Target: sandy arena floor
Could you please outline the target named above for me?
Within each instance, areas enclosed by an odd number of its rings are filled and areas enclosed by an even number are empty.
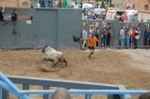
[[[8,75],[26,76],[37,77],[50,78],[61,79],[70,80],[85,81],[101,83],[116,84],[121,84],[125,85],[127,89],[150,89],[150,50],[138,49],[140,50],[110,50],[112,49],[106,50],[96,50],[96,51],[92,59],[86,58],[90,51],[86,50],[80,50],[68,49],[66,50],[62,50],[65,54],[68,61],[68,67],[58,65],[55,69],[51,67],[52,63],[48,62],[47,63],[43,62],[41,62],[42,56],[43,56],[40,50],[16,50],[12,51],[8,50],[1,50],[0,53],[0,71]],[[41,70],[46,68],[51,71],[49,72],[44,72]]]

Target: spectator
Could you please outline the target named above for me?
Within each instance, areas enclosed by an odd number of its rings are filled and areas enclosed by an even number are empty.
[[[99,41],[99,30],[100,29],[96,28],[95,32],[95,36]],[[99,42],[96,42],[96,47],[100,46],[99,45]]]
[[[150,99],[150,92],[142,94],[137,98],[140,99]]]
[[[94,24],[93,26],[91,23],[89,31],[90,34],[94,34],[95,32]]]
[[[150,46],[150,28],[148,27],[147,27],[144,34],[144,44],[147,48],[148,47]]]
[[[104,48],[106,43],[105,44],[106,38],[106,28],[103,28],[101,35],[100,34],[101,40],[101,44],[102,50]]]
[[[126,18],[125,12],[124,11],[120,18],[122,22],[125,22]]]
[[[126,49],[130,48],[129,47],[130,41],[130,35],[132,31],[133,30],[127,29],[125,33],[125,41]]]
[[[39,0],[40,7],[45,7],[45,0]]]
[[[16,28],[17,24],[17,20],[18,18],[16,9],[15,8],[11,14],[12,27],[12,31],[14,35],[15,34],[17,33]]]
[[[130,28],[129,33],[130,38],[129,39],[129,48],[133,49],[132,48],[133,44],[132,36],[133,28]]]
[[[120,38],[119,36],[120,48],[123,49],[124,48],[124,44],[125,34],[125,27],[123,26],[120,31]]]
[[[86,45],[86,39],[88,36],[88,34],[86,26],[84,28],[83,26],[82,35],[83,40],[82,49],[85,49]]]
[[[95,20],[96,18],[95,13],[92,11],[90,14],[90,20]]]
[[[120,21],[120,17],[121,17],[118,12],[118,14],[117,14],[117,12],[115,18]]]
[[[107,29],[107,33],[106,44],[107,47],[110,47],[110,41],[112,34],[111,26],[110,28],[109,26]]]
[[[59,88],[53,93],[52,94],[50,98],[51,99],[71,99],[71,96],[67,90],[68,89],[63,88]]]
[[[41,6],[39,2],[37,2],[36,7],[36,8],[40,8]]]
[[[134,49],[137,49],[137,45],[138,47],[137,42],[138,38],[135,37],[139,35],[139,31],[137,27],[134,27],[133,29],[132,36],[133,43],[132,47],[134,44]]]
[[[5,21],[4,17],[3,12],[4,11],[0,10],[0,20],[1,22],[5,22]]]
[[[2,23],[2,25],[4,25],[8,23],[9,21],[5,19],[3,13],[4,13],[4,9],[2,10],[0,10],[0,20]]]

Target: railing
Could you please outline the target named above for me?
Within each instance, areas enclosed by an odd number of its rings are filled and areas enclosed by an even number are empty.
[[[85,99],[91,99],[91,96],[95,94],[103,94],[108,95],[108,99],[124,99],[128,98],[125,96],[128,94],[139,94],[143,93],[150,92],[150,90],[126,90],[122,89],[122,90],[117,89],[117,85],[115,90],[115,88],[115,86],[111,86],[112,85],[107,86],[106,89],[100,89],[105,86],[104,85],[99,86],[93,83],[93,86],[91,82],[91,87],[89,83],[85,83],[85,86],[84,84],[80,82],[81,83],[74,82],[74,85],[73,82],[65,82],[63,80],[61,84],[58,80],[59,86],[64,87],[67,85],[69,86],[65,88],[68,88],[71,95],[72,94],[76,94],[81,95],[79,94],[85,95]],[[23,89],[28,89],[28,90],[21,90],[12,83],[4,74],[0,72],[0,99],[9,99],[8,96],[4,96],[3,94],[5,94],[2,92],[10,92],[17,96],[20,99],[31,99],[31,97],[33,94],[36,95],[44,95],[43,98],[44,99],[48,99],[49,95],[55,90],[46,89],[42,90],[29,90],[29,87],[27,87],[28,85],[27,83],[31,83],[33,84],[33,81],[31,80],[28,82],[29,80],[24,81],[23,85],[24,85]],[[51,85],[57,85],[58,83],[53,83],[57,80],[54,80]],[[19,81],[21,81],[22,80],[16,79],[15,78],[14,82]],[[46,83],[44,82],[46,85],[47,87],[48,83],[45,79]],[[33,79],[37,82],[38,79]],[[81,86],[81,89],[78,87]],[[70,83],[72,85],[69,85],[69,84]],[[109,89],[108,87],[111,87]],[[114,87],[114,89],[111,89],[112,88],[113,88]],[[26,78],[21,78],[24,79]],[[90,87],[87,86],[89,85]],[[72,86],[72,88],[70,87],[71,86]],[[47,88],[46,86],[45,88]],[[93,87],[93,89],[91,88]],[[26,82],[26,85],[25,84]],[[78,88],[75,88],[76,87]],[[87,88],[84,88],[85,87]],[[6,91],[3,91],[4,90]]]
[[[28,97],[27,94],[22,94],[20,90],[7,78],[4,74],[0,72],[0,88],[3,89],[2,88],[8,91],[9,92],[13,93],[14,94],[22,99],[30,99],[29,95]],[[2,89],[1,91],[0,89],[1,92],[0,93],[2,93],[0,96],[3,94]],[[3,98],[1,97],[0,98],[1,99]]]

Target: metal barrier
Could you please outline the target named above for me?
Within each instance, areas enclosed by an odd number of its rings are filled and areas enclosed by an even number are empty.
[[[91,99],[91,95],[96,94],[104,94],[109,95],[108,99],[126,99],[126,94],[139,94],[143,93],[150,92],[150,90],[118,90],[116,85],[116,89],[113,89],[111,87],[113,87],[115,88],[115,86],[110,85],[109,86],[103,84],[103,86],[97,85],[94,83],[85,83],[84,81],[84,84],[80,82],[69,82],[58,80],[58,83],[54,83],[57,81],[55,80],[52,82],[48,83],[48,79],[46,80],[45,78],[45,81],[41,80],[43,83],[43,85],[47,86],[47,90],[46,89],[42,90],[29,90],[29,86],[28,83],[32,84],[30,85],[34,84],[33,81],[33,79],[30,78],[30,80],[23,81],[25,83],[21,83],[25,86],[22,88],[27,90],[20,90],[4,75],[1,71],[0,73],[0,89],[3,89],[1,90],[0,91],[0,99],[9,99],[8,96],[3,96],[3,90],[6,90],[8,93],[11,92],[19,98],[17,99],[30,99],[30,96],[34,94],[37,95],[44,95],[43,98],[44,99],[48,99],[49,95],[53,93],[55,91],[53,90],[48,89],[48,85],[55,85],[55,87],[63,87],[68,86],[65,88],[68,88],[71,95],[72,94],[76,94],[81,95],[79,94],[85,95],[85,99]],[[23,78],[17,79],[13,80],[18,83],[23,82],[20,79],[22,79],[26,80]],[[37,82],[36,84],[40,83],[37,78],[34,78],[35,83],[36,82]],[[106,89],[104,88],[102,89],[105,85]],[[90,88],[87,87],[90,86]],[[108,90],[109,87],[110,86],[110,90],[109,88]],[[78,87],[80,86],[81,88]],[[118,98],[115,97],[117,96]],[[58,84],[59,82],[59,86]],[[60,83],[61,82],[63,83]],[[73,87],[70,87],[71,86]],[[87,88],[84,88],[85,87]]]
[[[49,45],[56,49],[73,48],[79,48],[79,45],[76,45],[73,40],[72,37],[74,34],[78,36],[81,34],[81,28],[82,20],[81,22],[82,10],[80,9],[62,9],[52,8],[54,9],[46,8],[28,9],[20,8],[16,8],[18,17],[17,26],[16,27],[17,34],[13,34],[12,31],[12,26],[10,18],[11,12],[12,12],[14,8],[6,8],[5,11],[4,15],[8,21],[9,19],[10,21],[10,22],[4,25],[0,21],[0,48],[5,49],[36,49],[41,48],[44,46]],[[65,22],[65,26],[64,24]]]
[[[140,37],[137,41],[138,45],[138,48],[146,48],[144,44],[144,40],[145,42],[144,38],[146,26],[149,23],[145,22],[125,22],[123,23],[117,20],[82,20],[83,26],[86,26],[87,28],[88,36],[90,33],[90,27],[91,25],[94,26],[94,29],[98,28],[99,32],[98,34],[98,38],[101,42],[101,35],[103,28],[107,28],[110,27],[112,32],[112,34],[110,38],[110,43],[109,47],[111,48],[115,48],[113,49],[119,48],[119,35],[121,27],[124,26],[125,28],[125,39],[128,35],[128,33],[131,28],[135,27],[139,27],[140,29]],[[105,36],[105,43],[107,43],[107,32]],[[107,44],[105,44],[106,46],[104,47],[107,47]],[[101,45],[100,43],[99,45]]]
[[[1,87],[6,90],[14,94],[22,99],[31,99],[26,95],[28,94],[22,94],[20,90],[7,78],[4,74],[0,72],[0,87]],[[0,96],[2,96],[3,92],[1,92],[2,94]],[[0,97],[0,99],[2,99],[2,97]]]
[[[125,30],[129,31],[127,30],[132,27],[139,26],[140,30],[140,37],[137,41],[138,45],[139,48],[143,48],[148,47],[144,44],[145,40],[144,38],[145,30],[145,26],[149,23],[137,22],[128,22],[122,23],[117,20],[82,20],[82,10],[80,9],[60,9],[52,8],[54,9],[46,8],[26,9],[21,8],[17,8],[18,15],[17,30],[17,34],[14,35],[12,32],[12,26],[11,21],[3,26],[1,22],[0,23],[0,48],[7,49],[36,49],[41,48],[46,45],[49,45],[56,49],[75,48],[79,48],[81,44],[77,44],[73,41],[72,36],[74,35],[78,37],[81,37],[81,31],[82,33],[81,25],[82,27],[82,22],[86,22],[86,24],[89,34],[90,26],[94,24],[94,28],[97,27],[99,31],[98,35],[98,39],[101,41],[101,34],[104,27],[105,27],[104,24],[105,22],[107,26],[111,27],[112,33],[112,34],[109,40],[106,38],[108,37],[108,33],[106,33],[105,42],[107,44],[107,40],[110,41],[108,45],[109,45],[110,48],[114,48],[115,49],[120,47],[119,44],[119,38],[120,26],[125,25],[127,29]],[[4,15],[7,20],[10,20],[10,16],[10,15],[14,8],[6,8],[5,11],[6,12]],[[98,44],[98,48],[102,47],[101,46],[101,42]],[[106,46],[107,48],[106,44],[104,44]]]

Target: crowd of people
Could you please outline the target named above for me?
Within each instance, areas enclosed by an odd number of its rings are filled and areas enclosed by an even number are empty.
[[[143,46],[149,47],[150,45],[150,28],[147,24],[145,27],[144,37],[141,36],[141,32],[140,27],[139,25],[131,27],[124,24],[122,26],[120,29],[119,33],[117,35],[112,31],[110,23],[102,22],[101,29],[100,29],[99,25],[94,24],[90,24],[88,30],[88,27],[86,23],[87,22],[83,23],[82,32],[82,38],[84,38],[82,45],[82,49],[86,49],[88,44],[88,42],[84,39],[87,38],[92,34],[93,34],[93,36],[97,38],[99,42],[96,42],[95,47],[100,48],[109,48],[111,45],[111,41],[113,41],[112,36],[116,36],[118,36],[114,38],[117,39],[118,39],[118,47],[121,49],[137,49],[138,47],[139,39],[144,39],[143,44]],[[116,35],[112,35],[114,34]]]
[[[143,46],[146,46],[144,47],[149,48],[150,46],[150,28],[147,24],[145,27],[144,37],[141,36],[141,31],[139,25],[134,27],[126,26],[124,23],[120,29],[119,33],[116,36],[116,33],[113,33],[110,23],[102,22],[102,29],[99,29],[99,25],[98,24],[92,25],[94,24],[90,24],[88,27],[85,21],[82,27],[81,39],[76,37],[74,37],[74,41],[80,43],[82,45],[81,48],[83,50],[87,49],[87,48],[91,51],[89,56],[87,57],[91,57],[94,53],[95,48],[107,49],[108,48],[112,47],[111,44],[116,47],[119,47],[121,49],[137,49],[138,47],[139,39],[143,39]],[[118,39],[118,43],[117,46],[115,45],[114,44],[113,40],[117,41],[115,40]],[[115,36],[117,37],[114,37]]]
[[[119,40],[120,47],[122,50],[125,46],[128,50],[128,48],[132,48],[137,49],[138,45],[138,40],[140,37],[140,31],[139,27],[134,27],[127,30],[123,25],[120,31]]]
[[[108,47],[106,48],[110,47],[110,41],[111,37],[113,34],[111,28],[111,26],[108,26],[104,25],[104,28],[103,26],[102,31],[100,31],[98,25],[95,25],[95,27],[92,23],[91,25],[90,23],[89,30],[86,28],[88,28],[86,23],[85,22],[82,28],[82,38],[88,38],[89,36],[93,36],[97,39],[99,40],[95,42],[94,46],[98,48],[101,47],[103,48]],[[87,48],[88,42],[85,40],[83,40],[82,49],[86,49]]]

